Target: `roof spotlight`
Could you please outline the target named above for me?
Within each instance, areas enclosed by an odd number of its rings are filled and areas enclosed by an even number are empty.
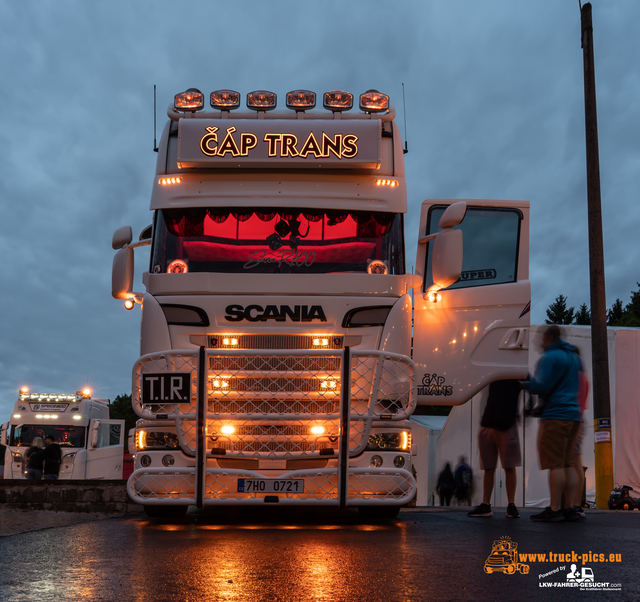
[[[286,93],[286,104],[287,108],[295,110],[297,112],[312,109],[316,106],[316,95],[314,92],[307,90],[297,90]]]
[[[389,107],[389,96],[381,93],[376,90],[372,89],[360,95],[359,104],[360,110],[369,113],[379,113],[388,111]]]
[[[277,95],[272,92],[262,90],[258,90],[247,94],[247,108],[258,111],[267,111],[275,109],[277,104]]]
[[[353,94],[340,90],[335,90],[333,91],[325,92],[323,96],[323,107],[335,112],[349,111],[353,106]]]
[[[240,107],[240,93],[234,91],[232,90],[224,89],[215,91],[210,94],[210,103],[212,108],[221,110],[230,111]]]
[[[204,94],[195,88],[190,88],[186,91],[174,96],[174,107],[176,111],[189,112],[196,112],[202,110],[204,107]]]

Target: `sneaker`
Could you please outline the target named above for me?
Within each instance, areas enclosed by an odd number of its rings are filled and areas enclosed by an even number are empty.
[[[576,521],[580,519],[580,516],[577,507],[568,507],[570,508],[565,508],[563,509],[564,519],[566,521]]]
[[[492,517],[493,513],[490,505],[483,503],[481,504],[469,512],[468,511],[468,516],[475,517]]]
[[[520,518],[520,515],[518,510],[514,503],[510,503],[507,508],[506,517],[511,518]]]
[[[565,520],[564,513],[562,509],[555,511],[553,511],[550,507],[546,507],[545,510],[538,514],[534,515],[530,517],[532,521],[541,522],[560,522]]]

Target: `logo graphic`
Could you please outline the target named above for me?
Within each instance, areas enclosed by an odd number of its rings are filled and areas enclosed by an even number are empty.
[[[452,396],[452,386],[445,386],[444,384],[446,379],[436,374],[425,374],[422,379],[422,384],[418,388],[418,395],[443,396]]]
[[[584,583],[594,583],[594,574],[592,569],[588,567],[583,567],[581,573],[576,564],[571,564],[571,568],[570,572],[566,576],[567,582]]]
[[[280,322],[284,322],[288,319],[294,322],[310,322],[314,320],[319,320],[322,322],[327,322],[322,306],[317,306],[297,305],[292,308],[287,305],[276,306],[274,305],[268,305],[264,308],[258,305],[250,305],[246,307],[239,305],[230,305],[225,308],[226,313],[225,318],[227,321],[234,322],[245,320],[252,322],[274,320]]]
[[[494,541],[491,552],[484,565],[484,571],[488,574],[496,572],[500,572],[508,574],[513,574],[517,571],[523,574],[528,574],[530,569],[529,565],[518,562],[517,543],[512,541],[509,536],[504,536],[499,540]]]

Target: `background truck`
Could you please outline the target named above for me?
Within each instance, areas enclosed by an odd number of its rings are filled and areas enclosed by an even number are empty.
[[[5,445],[4,479],[24,479],[26,464],[23,453],[33,444],[34,438],[40,437],[44,443],[45,437],[51,435],[61,448],[62,456],[59,479],[122,479],[124,420],[110,420],[108,400],[92,399],[90,389],[74,394],[30,393],[27,388],[21,388],[10,421],[2,426],[1,444]]]
[[[372,89],[359,96],[360,112],[351,112],[355,96],[342,90],[323,94],[323,110],[315,110],[316,94],[300,89],[286,94],[287,112],[275,112],[277,95],[263,90],[246,94],[247,111],[239,112],[240,93],[220,89],[209,95],[213,111],[204,112],[204,95],[194,88],[175,96],[160,142],[151,198],[153,222],[134,244],[130,226],[114,232],[113,297],[125,300],[125,307],[142,304],[141,356],[133,368],[132,404],[140,420],[135,435],[135,469],[128,482],[129,495],[152,515],[185,512],[188,505],[247,504],[316,504],[358,507],[364,513],[391,517],[416,494],[409,418],[417,404],[462,404],[495,379],[526,378],[530,297],[528,274],[528,202],[488,200],[430,200],[423,202],[419,220],[408,224],[418,237],[415,273],[407,273],[405,250],[406,183],[402,142],[389,97]],[[144,293],[133,292],[134,248],[151,244],[150,269],[143,274]]]

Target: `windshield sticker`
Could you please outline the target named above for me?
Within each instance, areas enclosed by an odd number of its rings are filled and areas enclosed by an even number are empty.
[[[480,280],[487,279],[494,279],[497,277],[497,273],[495,269],[486,269],[482,270],[463,271],[460,277],[460,281]]]
[[[257,251],[250,254],[249,259],[242,267],[246,270],[251,269],[263,264],[277,264],[279,268],[284,264],[289,266],[304,267],[310,267],[314,262],[316,258],[316,251],[307,251],[284,250],[274,255],[267,255],[267,251]]]

